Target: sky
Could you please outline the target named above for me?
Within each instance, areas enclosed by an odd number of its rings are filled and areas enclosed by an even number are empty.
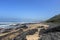
[[[0,0],[0,18],[17,18],[21,19],[19,18],[28,19],[34,19],[41,20],[39,19],[44,20],[45,20],[50,18],[54,16],[55,15],[60,14],[60,0]]]

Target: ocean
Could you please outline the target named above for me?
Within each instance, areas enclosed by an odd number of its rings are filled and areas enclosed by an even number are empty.
[[[19,23],[20,24],[22,22],[0,22],[0,28],[11,28],[15,26],[9,26],[13,24],[18,24]]]

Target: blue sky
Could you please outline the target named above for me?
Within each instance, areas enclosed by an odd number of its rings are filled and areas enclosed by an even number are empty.
[[[60,14],[60,0],[0,0],[0,18],[17,18],[30,19],[34,19],[41,20],[39,19],[44,20],[45,20],[50,18],[55,15]]]

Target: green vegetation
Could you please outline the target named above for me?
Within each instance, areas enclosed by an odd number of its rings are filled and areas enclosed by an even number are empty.
[[[60,14],[58,15],[56,15],[45,22],[57,23],[60,23]]]

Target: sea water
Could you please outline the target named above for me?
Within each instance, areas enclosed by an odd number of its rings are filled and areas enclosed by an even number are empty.
[[[21,23],[19,22],[0,22],[0,28],[11,28],[15,26],[11,26],[9,25]]]

